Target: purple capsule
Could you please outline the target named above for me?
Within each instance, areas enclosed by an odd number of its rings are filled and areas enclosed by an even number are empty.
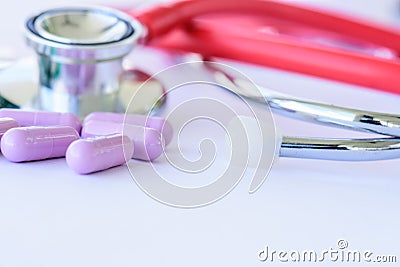
[[[8,117],[12,118],[18,122],[21,127],[30,126],[68,126],[72,127],[79,133],[82,126],[80,121],[74,114],[70,113],[65,113],[42,111],[31,111],[16,109],[6,108],[2,108],[0,111],[0,117]]]
[[[66,160],[69,167],[79,174],[86,174],[103,170],[123,164],[132,157],[134,150],[133,144],[129,138],[120,134],[94,137],[91,138],[78,140],[73,142],[68,148],[66,154]]]
[[[84,126],[87,122],[95,120],[100,121],[105,121],[119,123],[126,123],[146,127],[152,128],[156,130],[161,133],[164,139],[165,145],[168,145],[171,141],[173,137],[173,128],[171,124],[165,119],[161,117],[152,117],[144,115],[138,114],[126,114],[122,113],[102,112],[93,112],[86,117],[83,123]]]
[[[18,122],[11,118],[0,118],[0,139],[1,139],[5,132],[12,128],[14,128],[19,127],[19,126]]]
[[[112,122],[100,121],[88,121],[84,126],[82,130],[82,137],[84,138],[96,136],[103,136],[120,133],[129,137],[133,143],[134,147],[134,152],[132,158],[136,159],[147,160],[153,160],[159,157],[163,152],[163,141],[160,132],[152,128],[145,127],[129,124],[125,124]]]
[[[72,142],[79,139],[79,135],[74,128],[67,126],[49,126],[45,127],[33,126],[28,127],[21,127],[8,130],[1,139],[1,150],[3,154],[9,161],[16,162],[32,161],[66,156],[65,155],[67,148]]]

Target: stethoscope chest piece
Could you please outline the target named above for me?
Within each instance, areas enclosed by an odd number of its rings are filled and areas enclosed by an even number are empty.
[[[142,35],[142,25],[124,13],[111,9],[96,7],[75,7],[54,9],[41,13],[28,19],[26,23],[26,38],[29,46],[33,48],[38,55],[40,82],[40,88],[37,103],[38,107],[45,110],[74,113],[81,117],[93,111],[118,111],[118,104],[119,78],[122,72],[122,58],[129,53]]]

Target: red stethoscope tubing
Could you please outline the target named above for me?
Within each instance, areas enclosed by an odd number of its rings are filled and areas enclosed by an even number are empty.
[[[140,14],[130,13],[146,26],[148,31],[147,44],[158,47],[199,53],[207,57],[222,57],[296,72],[372,88],[392,93],[400,94],[400,62],[396,56],[400,49],[400,32],[364,21],[356,20],[340,15],[292,4],[283,3],[276,1],[242,0],[231,1],[225,0],[187,0],[153,8]],[[250,15],[257,19],[268,17],[283,22],[288,22],[299,28],[312,29],[330,34],[339,34],[345,38],[383,47],[394,51],[395,58],[380,58],[373,55],[314,43],[289,36],[274,34],[257,33],[257,31],[236,25],[232,15]],[[225,21],[217,16],[228,16]]]

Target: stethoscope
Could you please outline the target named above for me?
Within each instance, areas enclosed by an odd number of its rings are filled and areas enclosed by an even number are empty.
[[[369,87],[393,93],[399,93],[400,65],[396,59],[400,46],[400,34],[394,30],[358,21],[334,14],[300,6],[272,1],[246,0],[235,1],[187,0],[158,6],[137,15],[128,10],[124,12],[95,7],[61,8],[46,11],[30,18],[26,24],[26,35],[29,45],[34,48],[39,56],[41,108],[53,110],[53,103],[78,113],[88,108],[108,110],[115,106],[118,79],[122,70],[121,61],[137,43],[176,50],[195,52],[208,58],[219,57],[234,59]],[[262,102],[266,100],[273,109],[289,116],[314,122],[392,136],[387,138],[361,139],[307,139],[283,137],[279,139],[280,156],[340,160],[373,160],[399,158],[400,140],[400,117],[396,115],[343,108],[295,98],[270,91],[260,98],[249,93],[240,81],[214,65],[208,68],[218,82],[228,84],[231,91],[243,97]]]

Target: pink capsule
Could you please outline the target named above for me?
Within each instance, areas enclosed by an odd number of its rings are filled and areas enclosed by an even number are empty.
[[[120,134],[94,137],[86,139],[81,139],[73,142],[68,148],[66,154],[66,160],[69,167],[79,174],[86,174],[103,170],[123,164],[132,157],[134,150],[133,144],[129,138]]]
[[[68,126],[72,127],[79,133],[82,126],[80,121],[74,114],[70,113],[65,113],[42,111],[32,111],[16,109],[8,108],[2,108],[0,111],[0,117],[8,117],[12,118],[18,122],[20,126],[24,127],[27,126]]]
[[[7,131],[12,128],[20,127],[19,126],[19,124],[14,119],[10,118],[0,118],[0,140],[6,131]]]
[[[156,130],[161,133],[164,139],[165,145],[168,145],[171,141],[173,137],[173,128],[171,124],[165,119],[161,117],[152,116],[152,117],[144,115],[138,114],[126,114],[122,113],[102,112],[93,112],[86,117],[83,123],[83,127],[87,122],[95,120],[100,121],[105,121],[119,123],[126,123],[146,127],[152,128]]]
[[[74,128],[67,126],[49,126],[45,127],[34,126],[24,127],[9,129],[4,135],[1,140],[1,150],[3,154],[9,161],[16,162],[32,161],[66,156],[65,155],[67,148],[73,141],[79,139],[79,135]]]
[[[112,122],[100,121],[88,121],[84,126],[82,130],[82,137],[84,138],[96,136],[103,136],[120,133],[129,137],[133,143],[134,147],[134,152],[132,158],[136,159],[147,160],[151,161],[159,157],[163,152],[163,143],[161,135],[158,131],[152,128],[145,127],[129,124],[124,124]]]

